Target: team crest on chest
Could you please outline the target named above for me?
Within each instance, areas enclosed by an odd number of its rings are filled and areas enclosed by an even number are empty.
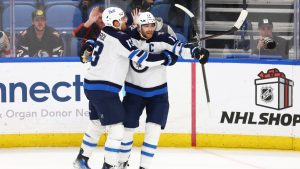
[[[130,61],[130,65],[134,71],[139,72],[137,73],[142,73],[146,71],[148,68],[147,66],[144,66],[140,64],[133,61]]]

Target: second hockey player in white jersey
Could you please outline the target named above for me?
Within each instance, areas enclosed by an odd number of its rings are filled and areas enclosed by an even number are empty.
[[[121,146],[121,142],[124,132],[123,121],[124,123],[125,110],[121,102],[118,94],[125,80],[129,67],[129,59],[142,65],[150,67],[160,65],[170,65],[176,63],[176,56],[171,53],[166,51],[161,54],[154,54],[138,49],[132,42],[129,36],[121,31],[126,29],[126,23],[127,19],[122,9],[114,7],[111,7],[104,10],[102,17],[105,25],[98,38],[94,44],[87,42],[86,48],[87,47],[92,44],[93,51],[91,65],[85,76],[84,83],[84,91],[86,96],[89,101],[90,117],[91,122],[84,136],[80,152],[75,161],[73,167],[79,169],[90,169],[87,163],[92,150],[96,147],[100,136],[103,133],[105,126],[108,133],[104,148],[104,163],[102,169],[112,169],[117,167],[119,159],[118,159]]]
[[[123,169],[127,168],[129,158],[133,142],[134,129],[138,127],[140,117],[144,109],[146,109],[146,124],[144,141],[141,150],[140,169],[149,169],[152,160],[156,150],[161,130],[165,128],[169,109],[168,92],[166,72],[166,67],[162,66],[146,67],[137,62],[131,61],[129,71],[126,78],[125,88],[126,94],[123,99],[123,103],[126,113],[124,122],[125,132],[120,153],[120,169]],[[153,15],[149,12],[144,12],[139,14],[137,28],[125,32],[132,37],[132,38],[135,45],[140,49],[154,53],[159,53],[165,50],[168,50],[185,59],[190,59],[194,58],[199,60],[203,64],[207,62],[210,53],[205,49],[186,45],[167,33],[155,32],[156,21]]]

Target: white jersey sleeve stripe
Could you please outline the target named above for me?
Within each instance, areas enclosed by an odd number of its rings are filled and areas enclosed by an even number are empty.
[[[180,51],[182,48],[182,43],[181,42],[177,42],[175,48],[173,50],[174,52],[173,53],[178,56],[183,57],[181,56],[180,55]]]
[[[184,46],[184,44],[182,42],[180,48],[179,53],[179,57],[183,58],[182,57],[182,50]]]
[[[192,55],[192,53],[190,48],[185,45],[187,44],[178,41],[176,44],[174,44],[172,52],[176,55],[182,58],[187,59],[192,59],[191,53]]]
[[[140,58],[137,63],[140,64],[146,59],[148,58],[149,53],[148,52],[144,52],[144,53]]]
[[[160,54],[149,54],[151,53],[141,50],[137,50],[130,53],[128,58],[131,60],[144,66],[151,67],[161,65],[165,61],[162,55],[161,57]],[[151,55],[151,58],[150,56]]]
[[[139,50],[136,50],[132,51],[128,57],[130,59],[131,59],[137,54],[141,51]]]
[[[191,51],[192,49],[188,47],[184,47],[187,45],[185,44],[182,45],[182,50],[180,54],[181,57],[185,59],[193,59],[192,54],[194,52]]]
[[[174,45],[172,51],[175,55],[176,47],[179,42],[177,41]]]

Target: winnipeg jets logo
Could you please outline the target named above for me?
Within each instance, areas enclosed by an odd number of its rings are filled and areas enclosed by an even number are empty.
[[[261,97],[262,101],[267,102],[271,102],[273,99],[273,88],[271,87],[264,87],[262,88],[261,89]]]
[[[145,72],[145,71],[149,68],[138,63],[131,61],[130,60],[130,65],[134,71],[138,72],[139,73]]]

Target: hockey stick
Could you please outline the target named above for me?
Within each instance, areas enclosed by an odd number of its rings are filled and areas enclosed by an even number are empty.
[[[219,36],[228,34],[236,31],[239,30],[242,25],[247,17],[248,13],[248,11],[244,9],[241,11],[239,16],[237,20],[233,26],[233,27],[228,30],[211,35],[206,37],[200,38],[200,32],[199,28],[197,24],[197,19],[191,11],[190,11],[185,7],[179,4],[175,4],[176,7],[182,10],[191,18],[193,26],[196,32],[197,39],[198,43],[200,41],[211,39]]]
[[[192,22],[194,28],[196,32],[196,35],[199,48],[201,45],[200,32],[199,28],[197,24],[197,20],[194,15],[193,13],[183,6],[179,4],[175,4],[175,8],[176,7],[184,11],[190,18]],[[208,88],[206,77],[205,69],[204,64],[201,64],[202,68],[202,72],[204,83],[206,95],[207,103],[210,103],[210,100]]]
[[[240,28],[244,22],[248,14],[248,11],[246,10],[242,10],[238,18],[238,19],[232,28],[228,30],[223,32],[217,33],[216,34],[201,38],[200,37],[200,41],[211,39],[219,36],[229,34],[236,31],[240,29]]]
[[[200,30],[197,23],[197,19],[193,13],[185,7],[179,4],[175,4],[175,6],[185,12],[190,18],[192,22],[192,24],[196,32],[196,36],[198,45],[200,48],[201,44],[201,41],[210,39],[223,35],[231,33],[238,30],[241,27],[245,20],[248,14],[248,11],[244,8],[241,12],[236,22],[232,28],[226,31],[217,33],[218,34],[211,35],[206,37],[200,38]],[[202,64],[202,70],[204,83],[205,87],[207,101],[209,104],[210,100],[207,83],[205,69],[204,67],[204,64]]]

